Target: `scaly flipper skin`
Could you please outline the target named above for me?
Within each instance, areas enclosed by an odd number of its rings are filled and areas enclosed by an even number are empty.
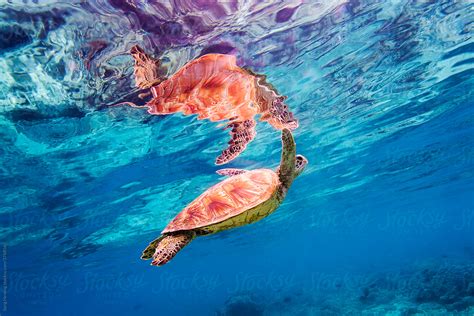
[[[148,260],[152,258],[154,253],[155,253],[155,248],[156,250],[158,243],[166,236],[161,236],[151,242],[150,243],[147,247],[142,253],[141,259],[146,260]]]
[[[216,160],[216,165],[221,165],[229,162],[237,157],[240,153],[244,151],[248,143],[250,143],[254,138],[256,134],[255,127],[257,123],[253,120],[245,120],[247,121],[229,123],[227,128],[232,128],[230,133],[231,137],[228,148],[224,150],[221,154]]]
[[[221,169],[216,171],[216,173],[220,175],[225,176],[231,177],[237,175],[247,172],[247,170],[241,169],[229,168],[225,168],[227,169]]]
[[[160,60],[152,58],[151,56],[145,53],[143,49],[140,46],[136,45],[131,48],[130,52],[135,62],[134,71],[136,86],[141,89],[146,89],[158,84],[165,79],[163,75],[164,71],[161,67],[161,63]]]
[[[148,256],[145,257],[145,254],[148,255],[150,246],[156,242],[156,249],[152,257],[153,258],[152,265],[159,266],[163,265],[170,261],[177,253],[192,241],[195,237],[196,233],[192,231],[185,231],[177,233],[163,236],[154,241],[147,247],[143,253],[142,258],[144,259],[148,259]]]
[[[281,136],[282,142],[282,153],[280,165],[278,173],[281,182],[284,187],[288,188],[291,184],[294,178],[295,173],[296,161],[296,145],[293,137],[289,129],[284,129]]]

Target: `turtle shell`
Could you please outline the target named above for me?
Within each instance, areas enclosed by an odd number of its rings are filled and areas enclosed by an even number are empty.
[[[185,115],[198,114],[198,119],[208,119],[212,121],[218,121],[228,119],[236,119],[245,120],[252,119],[258,111],[255,100],[256,95],[255,82],[255,77],[248,72],[237,66],[235,56],[219,54],[207,54],[189,62],[168,79],[151,88],[153,99],[147,103],[149,114],[168,114],[182,111]]]
[[[174,218],[161,233],[168,233],[183,230],[190,230],[218,223],[240,214],[268,200],[276,190],[280,182],[278,176],[273,170],[267,169],[256,169],[239,175],[233,176],[215,185],[207,190],[193,201]]]

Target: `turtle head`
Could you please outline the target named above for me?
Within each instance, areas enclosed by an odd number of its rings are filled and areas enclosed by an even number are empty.
[[[294,130],[299,126],[298,121],[288,107],[284,102],[287,97],[279,96],[273,99],[270,107],[268,111],[269,115],[268,122],[275,128],[281,130],[285,129]]]
[[[299,176],[303,171],[308,163],[308,161],[305,157],[301,155],[297,155],[296,157],[295,166],[295,174],[294,176],[295,178]]]
[[[269,122],[275,129],[281,130],[285,129],[293,130],[298,127],[298,121],[285,103],[286,98],[288,97],[279,95],[275,88],[270,84],[266,82],[266,76],[257,74],[249,72],[256,77],[256,104],[258,105],[261,115],[260,120]]]

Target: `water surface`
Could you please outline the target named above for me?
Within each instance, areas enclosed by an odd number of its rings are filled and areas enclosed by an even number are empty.
[[[6,256],[8,283],[4,315],[134,315],[138,314],[179,315],[356,315],[459,314],[473,312],[474,294],[473,103],[474,44],[473,39],[473,5],[467,1],[288,1],[265,3],[258,1],[63,1],[15,1],[0,2],[0,194],[0,234]],[[295,133],[298,151],[310,160],[308,168],[294,183],[283,205],[271,216],[255,224],[195,240],[167,266],[157,269],[138,259],[143,248],[160,233],[169,220],[198,195],[221,179],[213,162],[228,140],[228,134],[214,123],[183,115],[151,116],[144,110],[109,106],[124,100],[136,100],[129,49],[136,43],[163,57],[172,72],[202,54],[216,52],[236,55],[239,65],[267,75],[301,122]],[[267,124],[258,124],[256,140],[228,167],[252,169],[278,166],[281,147],[278,133]]]

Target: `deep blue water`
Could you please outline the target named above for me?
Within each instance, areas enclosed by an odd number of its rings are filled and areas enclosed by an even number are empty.
[[[1,315],[342,315],[474,315],[474,23],[474,6],[468,1],[323,1],[300,2],[204,1],[13,1],[0,1],[0,236],[3,246],[3,305]],[[303,174],[294,182],[284,203],[274,214],[255,224],[196,239],[165,267],[156,268],[139,259],[142,250],[180,210],[207,188],[221,180],[213,161],[228,140],[228,134],[214,123],[183,115],[151,116],[143,110],[109,105],[136,98],[129,48],[136,43],[164,56],[173,71],[203,53],[218,52],[237,55],[239,64],[268,75],[268,80],[282,93],[301,124],[294,133],[298,151],[311,161]],[[252,169],[278,166],[280,151],[279,133],[267,124],[258,124],[256,140],[229,167]]]

